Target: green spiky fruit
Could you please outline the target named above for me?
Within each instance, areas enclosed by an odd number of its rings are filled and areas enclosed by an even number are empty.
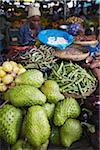
[[[42,72],[36,69],[31,69],[33,70],[29,70],[23,73],[16,77],[18,78],[15,79],[15,83],[18,85],[31,85],[38,88],[41,87],[42,83],[43,85],[44,80]]]
[[[47,150],[48,144],[49,144],[49,140],[45,141],[47,142],[45,143],[40,146],[36,148],[35,148],[26,141],[25,141],[21,139],[17,141],[11,148],[11,150]]]
[[[5,101],[6,100],[10,100],[10,101],[12,104],[13,105],[17,107],[30,106],[37,104],[40,104],[41,105],[45,103],[46,101],[46,96],[38,89],[32,86],[28,85],[19,85],[21,86],[16,86],[10,89],[6,92],[5,92],[3,97]]]
[[[27,137],[28,142],[32,145],[34,146],[32,147],[37,147],[41,146],[41,144],[45,143],[48,139],[50,135],[50,126],[45,112],[41,106],[33,106],[29,108],[26,116],[25,117],[22,129],[22,134],[26,139]]]
[[[22,113],[20,109],[18,109],[11,105],[7,104],[5,105],[1,108],[0,109],[0,137],[5,140],[8,144],[14,144],[16,141],[19,135],[21,125],[22,121]]]
[[[11,148],[11,150],[33,150],[33,147],[27,142],[23,140],[18,140]]]
[[[41,91],[45,94],[47,98],[49,103],[57,103],[59,101],[64,99],[64,97],[60,92],[59,86],[55,81],[51,80],[46,80],[48,81],[45,81],[44,85],[41,86]]]
[[[50,104],[49,103],[45,103],[43,106],[43,110],[44,109],[46,113],[48,118],[51,119],[52,118],[54,113],[55,105],[54,103]]]
[[[58,103],[55,109],[54,116],[54,123],[56,126],[60,126],[63,125],[66,120],[66,119],[71,118],[77,118],[79,116],[80,112],[80,107],[77,101],[73,98],[68,98]]]
[[[65,124],[61,127],[60,132],[61,141],[62,145],[66,147],[70,147],[72,143],[80,139],[80,138],[82,134],[82,129],[81,125],[79,121],[75,119],[69,119],[67,120],[66,120]]]

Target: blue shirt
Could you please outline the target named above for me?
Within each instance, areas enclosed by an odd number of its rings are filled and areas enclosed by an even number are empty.
[[[29,24],[25,24],[21,26],[18,33],[18,44],[22,45],[26,45],[31,43],[35,43],[34,42],[36,38],[37,37],[32,37],[31,30]],[[40,27],[37,31],[37,35],[39,33],[40,29]]]
[[[88,48],[89,51],[91,56],[95,56],[95,53],[98,52],[100,53],[100,43],[98,43],[98,45],[97,43],[95,47],[90,46],[86,46],[84,47]]]

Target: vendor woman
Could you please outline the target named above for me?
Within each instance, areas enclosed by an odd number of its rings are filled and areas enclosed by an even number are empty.
[[[28,18],[27,23],[21,26],[19,30],[18,37],[18,44],[22,45],[26,45],[34,43],[36,37],[40,30],[41,30],[40,25],[40,18],[41,14],[39,10],[39,8],[30,6],[28,13]]]

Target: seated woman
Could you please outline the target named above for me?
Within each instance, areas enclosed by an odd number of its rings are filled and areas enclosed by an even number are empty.
[[[19,30],[18,37],[18,44],[23,45],[28,45],[32,43],[34,43],[35,39],[36,39],[37,35],[41,29],[40,24],[40,18],[41,14],[38,8],[34,7],[31,6],[28,13],[28,19],[27,23],[21,26]]]

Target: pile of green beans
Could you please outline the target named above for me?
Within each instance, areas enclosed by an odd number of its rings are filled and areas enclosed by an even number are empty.
[[[87,72],[87,71],[77,64],[73,64],[71,61],[70,63],[62,61],[60,64],[55,64],[49,77],[49,79],[55,80],[59,85],[60,89],[62,93],[66,93],[66,92],[70,94],[75,94],[83,96],[92,88],[96,85],[96,78],[91,74]]]
[[[49,47],[45,45],[39,45],[41,46],[37,48],[37,47],[34,48],[26,51],[25,53],[20,54],[19,58],[20,57],[19,61],[20,59],[20,63],[21,63],[26,67],[24,68],[29,69],[33,68],[45,70],[47,68],[51,69],[53,65],[54,65],[57,60],[53,54],[52,54],[54,50],[52,47]]]

